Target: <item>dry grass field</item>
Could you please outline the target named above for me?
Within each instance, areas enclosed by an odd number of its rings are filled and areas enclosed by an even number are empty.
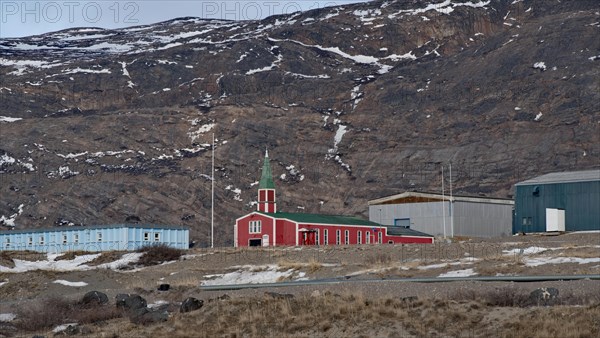
[[[599,274],[600,270],[600,233],[551,236],[529,236],[490,240],[465,240],[431,245],[322,247],[194,250],[183,252],[160,248],[133,253],[117,252],[97,254],[74,252],[57,255],[52,261],[45,254],[33,253],[3,252],[0,257],[0,337],[30,337],[36,334],[51,336],[63,334],[85,337],[403,337],[597,337],[600,333],[600,281],[591,280],[518,283],[470,281],[423,283],[389,281],[396,277],[406,277]],[[120,293],[134,293],[146,298],[149,308],[169,311],[166,321],[141,323],[131,320],[127,313],[115,307],[115,296]],[[202,289],[201,284],[226,284],[328,279],[340,279],[338,284],[293,286],[270,289],[244,289],[232,291],[209,291]],[[533,302],[529,294],[541,286],[559,289],[559,296],[548,306]],[[93,307],[81,302],[82,296],[92,289],[106,293],[109,299],[108,304]],[[189,296],[203,301],[203,306],[195,311],[180,314],[179,306]],[[78,323],[60,334],[60,324]],[[158,291],[157,286],[169,283],[169,291]]]

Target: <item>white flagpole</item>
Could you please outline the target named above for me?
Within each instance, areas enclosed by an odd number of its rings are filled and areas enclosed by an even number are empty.
[[[451,236],[453,239],[454,235],[454,222],[453,203],[452,183],[452,171],[451,162],[449,165],[449,173],[450,193],[450,214],[451,220],[450,218],[451,224]]]
[[[214,248],[214,186],[215,178],[214,161],[215,143],[214,132],[212,135],[212,159],[211,172],[212,170],[211,177],[211,248]]]
[[[442,202],[443,220],[443,234],[445,239],[446,237],[446,230],[445,225],[446,227],[445,218],[445,201],[444,182],[444,175],[443,164],[441,168],[442,178]]]

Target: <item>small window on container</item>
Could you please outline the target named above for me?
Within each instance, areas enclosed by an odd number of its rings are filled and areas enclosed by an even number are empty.
[[[40,236],[39,239],[39,243],[40,245],[44,245],[44,236]]]
[[[33,245],[33,237],[28,237],[28,245],[31,246]]]
[[[103,233],[99,232],[97,234],[97,241],[100,242],[102,241],[102,234]]]
[[[6,247],[10,247],[10,238],[6,238]]]
[[[74,234],[73,239],[74,243],[78,243],[79,241],[79,236],[78,234]]]
[[[150,237],[148,232],[145,232],[143,237],[144,241],[149,241],[149,237]]]
[[[63,241],[63,244],[67,244],[67,235],[65,234],[64,233],[62,237]]]
[[[154,240],[155,242],[159,242],[160,240],[160,233],[155,233],[154,236]]]

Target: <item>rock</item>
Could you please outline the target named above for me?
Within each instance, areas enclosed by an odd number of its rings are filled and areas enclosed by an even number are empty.
[[[199,309],[203,306],[204,302],[203,300],[199,300],[193,297],[189,297],[183,301],[180,308],[180,312],[183,313],[190,312]]]
[[[418,297],[416,296],[408,296],[406,297],[401,297],[400,300],[401,302],[406,303],[412,303],[418,300]]]
[[[130,322],[136,324],[145,324],[161,322],[167,321],[169,317],[168,311],[163,311],[155,310],[151,311],[146,308],[142,309],[139,309],[137,313],[130,315]],[[140,311],[145,310],[146,311]]]
[[[147,304],[146,300],[140,296],[136,294],[131,295],[129,294],[118,294],[116,297],[116,306],[119,308],[123,308],[127,310],[135,310],[143,308],[146,308]]]
[[[219,296],[215,299],[211,299],[207,300],[210,302],[217,301],[223,301],[231,299],[232,298],[228,295],[226,294],[222,294],[224,295]]]
[[[273,292],[265,292],[265,295],[277,299],[290,299],[294,298],[294,295],[292,294],[284,294]]]
[[[559,290],[555,288],[539,288],[531,292],[529,296],[529,302],[531,305],[540,306],[540,305],[547,306],[555,305],[558,300]]]
[[[170,284],[160,284],[158,288],[158,291],[168,291],[170,288]]]
[[[107,304],[109,301],[108,296],[104,293],[97,291],[90,291],[84,295],[81,301],[81,303],[86,305],[93,304],[99,304],[97,305]]]

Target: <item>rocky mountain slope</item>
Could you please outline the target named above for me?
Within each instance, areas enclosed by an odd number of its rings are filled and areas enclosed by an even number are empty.
[[[441,166],[452,164],[454,193],[510,197],[513,183],[548,172],[600,168],[600,39],[600,8],[596,1],[521,0],[460,1],[376,1],[240,22],[183,18],[147,26],[113,30],[81,28],[16,39],[0,39],[0,216],[3,224],[20,228],[131,222],[190,225],[193,238],[205,244],[210,233],[211,142],[215,133],[216,244],[231,245],[234,219],[255,208],[256,186],[265,149],[270,149],[280,210],[365,215],[367,200],[408,190],[441,191]]]

